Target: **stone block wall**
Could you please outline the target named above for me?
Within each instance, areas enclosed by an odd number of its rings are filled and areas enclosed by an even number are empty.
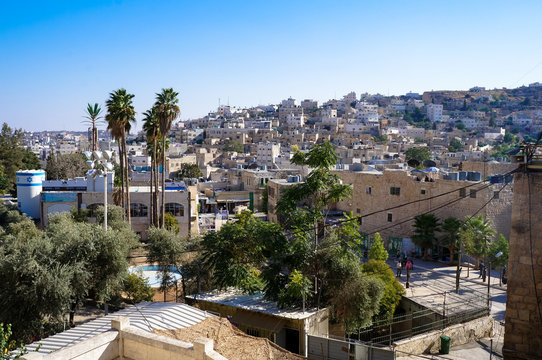
[[[505,359],[540,359],[542,355],[542,223],[542,173],[532,172],[528,173],[516,173],[514,179],[514,198],[512,212],[510,247],[509,255],[506,318],[503,354]]]

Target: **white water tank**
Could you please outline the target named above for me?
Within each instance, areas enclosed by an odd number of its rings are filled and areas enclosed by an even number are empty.
[[[40,219],[40,194],[42,191],[42,186],[46,174],[44,170],[20,170],[16,172],[18,208],[21,212],[34,219]]]

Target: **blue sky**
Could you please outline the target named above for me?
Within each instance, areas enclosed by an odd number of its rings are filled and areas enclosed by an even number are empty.
[[[141,128],[140,115],[153,104],[155,93],[165,86],[180,91],[181,119],[200,117],[216,107],[220,98],[222,103],[239,106],[275,103],[290,96],[299,99],[311,98],[324,101],[351,91],[399,95],[409,91],[421,92],[433,89],[466,89],[476,85],[491,88],[514,87],[542,80],[542,30],[539,19],[542,9],[541,1],[390,1],[300,1],[164,1],[1,1],[0,6],[0,122],[30,130],[83,130],[87,127],[81,123],[87,102],[104,104],[110,91],[123,87],[135,95],[134,101],[138,117],[137,129]]]

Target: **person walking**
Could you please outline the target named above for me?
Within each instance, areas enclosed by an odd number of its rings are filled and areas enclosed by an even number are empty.
[[[400,261],[397,261],[396,266],[396,275],[397,277],[401,277],[402,271],[402,265]]]
[[[479,278],[482,278],[483,274],[484,276],[485,267],[483,262],[480,262],[479,268],[480,272]]]
[[[406,284],[406,288],[409,288],[410,274],[410,273],[412,269],[412,264],[410,260],[408,260],[405,265],[407,277]]]

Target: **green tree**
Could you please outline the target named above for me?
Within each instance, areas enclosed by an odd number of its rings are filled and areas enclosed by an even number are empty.
[[[486,255],[489,245],[494,234],[492,227],[488,220],[483,217],[481,214],[480,216],[472,218],[473,217],[468,217],[464,225],[460,230],[461,241],[465,248],[467,254],[474,257],[476,260],[476,265],[477,267],[481,258]]]
[[[165,216],[164,218],[165,210],[165,177],[166,155],[166,140],[169,135],[173,121],[180,115],[180,109],[178,105],[179,100],[177,95],[180,95],[171,88],[164,89],[161,92],[156,94],[156,101],[154,106],[159,125],[160,132],[162,136],[162,193],[161,197],[162,209],[161,208],[162,222],[161,227],[165,227]]]
[[[177,235],[180,231],[178,221],[172,213],[166,212],[165,217],[165,228],[170,231]]]
[[[158,213],[158,173],[157,169],[158,159],[158,142],[161,137],[158,119],[154,108],[151,109],[143,113],[144,119],[143,130],[145,131],[147,144],[147,154],[150,154],[151,158],[150,189],[151,219],[151,225],[155,226],[159,226]]]
[[[450,265],[453,261],[454,255],[455,250],[459,248],[460,235],[459,231],[462,225],[461,221],[453,217],[449,217],[444,220],[441,227],[442,235],[439,239],[439,243],[440,245],[448,248],[450,252]]]
[[[135,95],[127,93],[126,89],[118,89],[109,94],[109,99],[106,101],[107,111],[105,118],[108,124],[107,128],[118,143],[121,173],[122,195],[122,202],[128,222],[131,223],[130,214],[130,199],[129,182],[128,159],[126,147],[126,139],[133,123],[135,123],[135,110],[133,104],[133,99]]]
[[[407,149],[405,152],[405,160],[407,161],[411,160],[415,160],[419,162],[421,165],[424,161],[432,159],[431,158],[431,154],[430,150],[426,147],[414,147]]]
[[[177,173],[176,178],[180,179],[195,178],[199,178],[203,177],[203,174],[199,168],[197,164],[193,163],[182,164],[182,169]]]
[[[48,180],[65,179],[72,179],[76,177],[84,177],[90,168],[86,161],[84,155],[76,153],[72,154],[56,154],[51,153],[47,159],[47,163],[45,168]]]
[[[508,263],[509,249],[509,244],[507,239],[501,234],[499,234],[496,240],[492,242],[488,250],[488,257],[490,260],[492,265],[499,266],[503,266]],[[502,252],[502,255],[498,257],[495,255],[500,252]]]
[[[370,260],[361,266],[363,273],[372,276],[381,281],[384,285],[384,291],[378,307],[378,316],[390,319],[392,318],[396,308],[405,292],[402,286],[396,278],[394,273],[384,261],[380,260]]]
[[[308,302],[313,294],[312,290],[313,286],[309,279],[300,271],[294,270],[289,276],[289,281],[287,285],[282,289],[279,295],[278,302],[279,307],[291,307],[298,308],[303,305],[303,299]]]
[[[454,138],[451,139],[449,144],[448,149],[451,152],[459,152],[463,150],[464,148],[463,143],[462,145],[461,141],[454,137]]]
[[[157,263],[160,275],[160,289],[164,294],[164,302],[166,302],[166,293],[168,289],[175,285],[172,273],[172,268],[176,269],[182,275],[181,264],[186,245],[186,241],[180,238],[173,232],[164,228],[160,228],[150,227],[148,231],[149,246],[148,247],[149,252],[148,256],[148,260],[153,263]],[[186,289],[183,281],[183,295],[186,295]]]
[[[225,144],[223,148],[223,151],[228,152],[234,152],[243,153],[244,151],[244,145],[240,142],[236,140],[230,139]]]
[[[389,255],[387,251],[385,250],[384,246],[383,241],[379,233],[377,232],[374,236],[373,242],[370,248],[368,253],[369,259],[376,260],[386,261],[387,260]]]
[[[0,323],[0,360],[13,360],[20,359],[23,355],[28,353],[27,349],[23,346],[22,342],[18,342],[11,338],[13,334],[11,328],[11,324],[7,324],[4,328],[4,323]]]
[[[462,121],[456,121],[455,123],[455,127],[459,130],[464,131],[466,131],[466,127]]]
[[[95,151],[98,150],[98,138],[97,123],[102,117],[100,116],[102,110],[98,103],[92,105],[87,103],[86,113],[84,117],[89,120],[85,121],[91,125],[92,132],[91,151]]]
[[[136,304],[145,301],[153,301],[154,294],[154,290],[149,286],[147,278],[143,276],[142,272],[137,273],[132,273],[128,274],[124,280],[123,284],[123,288],[124,298],[127,303],[132,304]]]
[[[415,244],[423,249],[424,255],[424,259],[427,260],[427,250],[432,248],[434,242],[436,237],[435,233],[440,230],[440,222],[438,218],[433,214],[423,214],[415,217],[414,219],[412,240]]]

